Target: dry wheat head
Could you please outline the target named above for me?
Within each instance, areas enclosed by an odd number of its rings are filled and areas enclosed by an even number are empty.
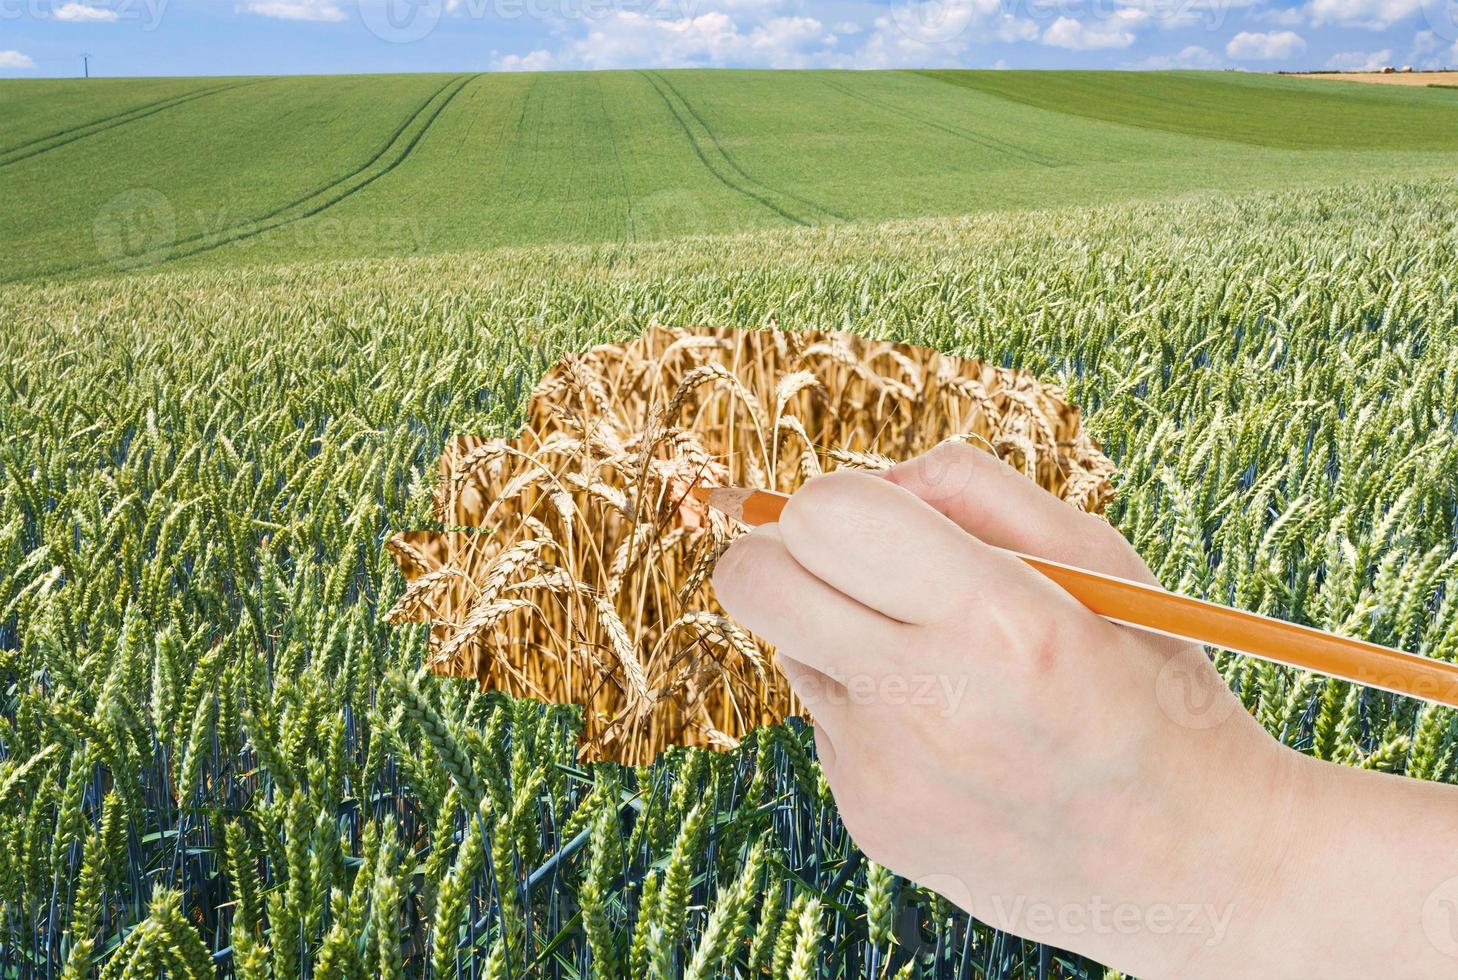
[[[1112,495],[1111,466],[1059,389],[1021,372],[850,334],[723,329],[654,328],[630,343],[603,346],[564,358],[548,371],[530,398],[524,432],[514,440],[459,437],[442,456],[434,514],[447,531],[399,534],[387,544],[409,583],[388,619],[430,623],[430,664],[437,673],[476,678],[483,688],[583,707],[582,758],[641,765],[672,744],[730,748],[755,727],[803,712],[774,665],[773,653],[724,616],[707,585],[714,562],[741,529],[688,496],[694,485],[755,485],[789,492],[821,472],[843,467],[882,468],[953,438],[995,453],[1073,506],[1100,514]]]

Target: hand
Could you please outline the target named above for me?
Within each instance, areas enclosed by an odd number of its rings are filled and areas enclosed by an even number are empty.
[[[1115,528],[1066,505],[993,457],[970,447],[949,443],[880,475],[843,471],[814,479],[793,495],[780,520],[741,537],[723,556],[712,580],[719,600],[733,617],[776,647],[778,663],[813,717],[820,760],[849,833],[868,857],[946,896],[986,924],[1079,953],[1138,976],[1307,976],[1319,971],[1338,916],[1327,903],[1344,891],[1325,866],[1341,867],[1319,848],[1355,819],[1338,818],[1329,836],[1312,808],[1322,804],[1385,818],[1396,797],[1351,782],[1275,741],[1245,712],[1198,646],[1112,625],[996,545],[1157,585],[1155,578]],[[1394,961],[1390,929],[1367,961],[1353,955],[1330,960],[1328,974]],[[1372,886],[1344,882],[1356,905],[1351,931],[1384,930],[1361,901]],[[1290,919],[1293,903],[1307,901],[1310,931]]]

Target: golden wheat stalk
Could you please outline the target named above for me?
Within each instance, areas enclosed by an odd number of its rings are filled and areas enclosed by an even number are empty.
[[[434,515],[442,525],[481,531],[401,534],[388,545],[409,583],[389,618],[430,623],[431,668],[442,674],[474,677],[483,688],[584,706],[583,759],[644,764],[671,744],[731,748],[752,729],[802,712],[767,650],[724,616],[706,585],[714,563],[740,529],[689,496],[694,485],[756,485],[788,492],[820,472],[846,467],[881,469],[954,438],[996,453],[1075,507],[1100,513],[1111,497],[1111,466],[1059,390],[1024,373],[849,334],[654,328],[631,343],[601,346],[558,362],[533,391],[525,431],[515,440],[459,438],[443,454]]]

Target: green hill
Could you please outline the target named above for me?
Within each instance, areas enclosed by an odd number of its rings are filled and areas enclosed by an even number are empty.
[[[0,82],[0,280],[99,273],[164,264],[230,264],[465,251],[510,244],[606,242],[905,217],[1061,206],[1207,190],[1239,190],[1323,184],[1391,174],[1451,173],[1458,144],[1458,101],[1452,94],[1223,73],[662,71],[646,72]]]
[[[1384,86],[1246,73],[1176,72],[1158,74],[1118,71],[1018,72],[972,71],[927,71],[929,77],[1038,108],[1147,129],[1283,149],[1453,150],[1458,141],[1452,122],[1458,119],[1458,98],[1423,87]]]

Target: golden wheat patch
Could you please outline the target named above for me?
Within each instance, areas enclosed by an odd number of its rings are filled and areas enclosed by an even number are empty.
[[[741,528],[688,495],[694,485],[744,485],[790,491],[820,473],[844,467],[881,469],[952,439],[991,451],[1073,506],[1100,514],[1112,495],[1111,466],[1059,389],[1022,372],[851,334],[654,327],[631,343],[601,346],[557,362],[531,395],[524,432],[515,440],[459,437],[442,456],[434,515],[447,531],[397,534],[387,545],[409,583],[387,618],[430,623],[430,666],[436,673],[474,678],[485,688],[583,707],[582,758],[642,764],[672,744],[732,749],[749,730],[803,712],[774,665],[773,653],[725,616],[707,583],[715,562]]]

